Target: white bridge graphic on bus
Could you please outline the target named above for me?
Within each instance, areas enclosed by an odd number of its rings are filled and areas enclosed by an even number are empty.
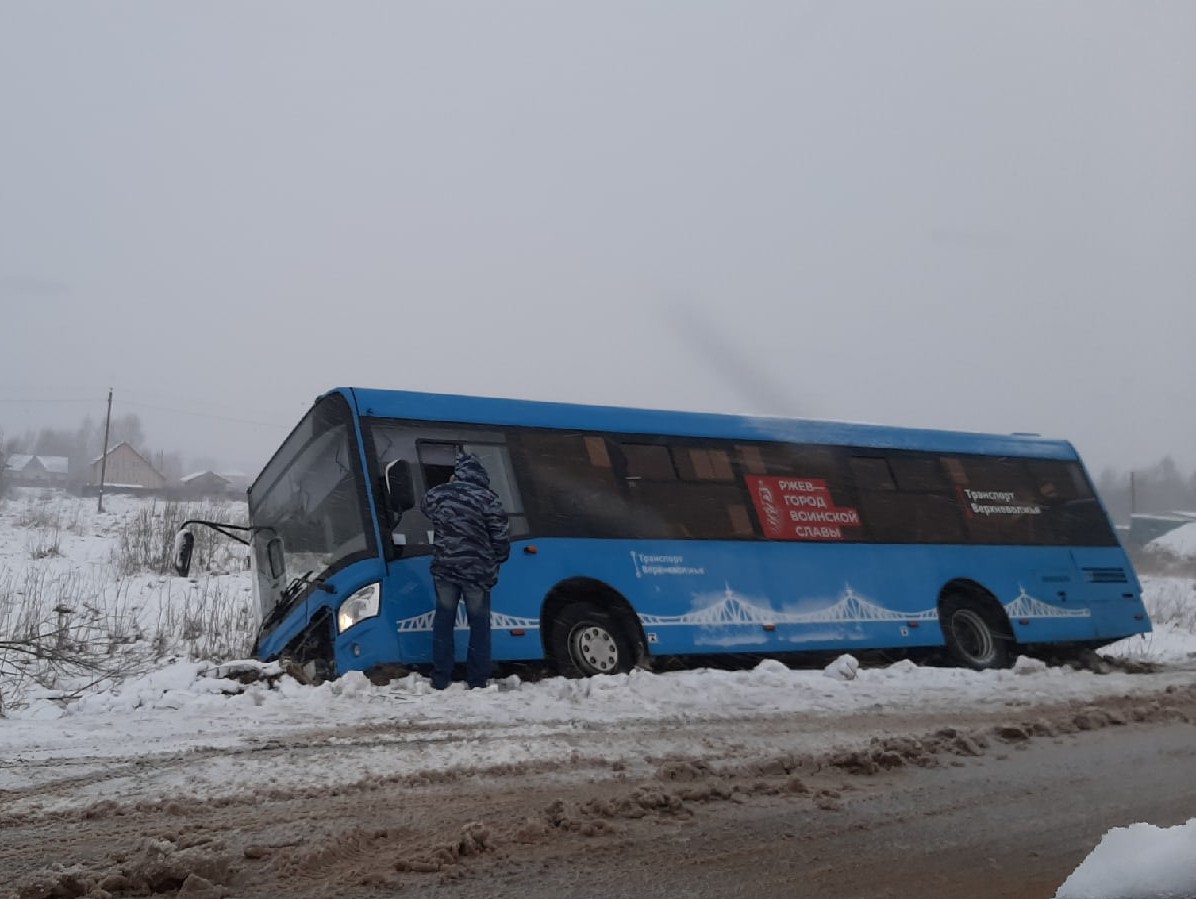
[[[685,625],[712,626],[757,624],[792,624],[805,623],[938,620],[937,610],[933,609],[911,613],[895,612],[860,596],[848,585],[844,594],[837,602],[823,608],[807,612],[792,612],[778,611],[767,605],[751,601],[728,586],[714,604],[681,615],[671,616],[644,614],[639,615],[645,626],[662,626]]]
[[[677,616],[643,614],[639,616],[645,626],[669,626],[684,625],[713,626],[767,624],[850,623],[890,621],[896,622],[935,621],[939,618],[936,608],[912,612],[894,611],[862,597],[847,584],[845,592],[839,600],[823,608],[805,612],[778,611],[766,604],[753,602],[727,586],[720,598],[711,605]],[[1092,613],[1087,609],[1063,609],[1036,599],[1021,588],[1019,595],[1004,607],[1010,618],[1059,618],[1088,617]]]
[[[639,617],[644,626],[696,626],[715,627],[735,625],[781,624],[936,621],[939,617],[935,608],[909,613],[891,610],[858,595],[849,585],[839,600],[825,607],[806,612],[777,611],[769,605],[751,601],[728,586],[714,603],[681,615],[669,616],[640,613]],[[1003,606],[1010,619],[1091,617],[1090,609],[1066,609],[1046,603],[1028,594],[1023,587],[1017,597]],[[540,629],[540,619],[515,616],[491,610],[490,625],[496,630]],[[398,620],[398,632],[431,632],[434,609],[420,615]],[[466,629],[468,625],[465,607],[462,603],[457,610],[454,629]]]
[[[1079,609],[1066,609],[1046,603],[1031,596],[1019,584],[1020,594],[1013,600],[1004,606],[1006,613],[1011,619],[1044,618],[1068,618],[1091,617],[1091,610],[1087,608]]]
[[[490,615],[491,628],[497,630],[540,629],[540,620],[535,618],[512,616],[492,609]],[[396,627],[399,632],[410,632],[431,631],[433,625],[434,609],[420,615],[399,620]],[[458,606],[454,626],[454,630],[468,629],[468,622],[465,606],[463,602]]]

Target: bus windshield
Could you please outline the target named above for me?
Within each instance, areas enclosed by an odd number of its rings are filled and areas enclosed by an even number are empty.
[[[280,605],[303,595],[303,580],[318,578],[336,568],[374,552],[374,531],[371,525],[351,412],[343,396],[331,395],[319,401],[285,441],[249,491],[249,516],[256,533],[253,545],[255,592],[261,617],[266,618]],[[273,541],[280,553],[270,551]]]

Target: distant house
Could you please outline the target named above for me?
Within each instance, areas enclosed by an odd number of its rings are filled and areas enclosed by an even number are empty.
[[[88,481],[88,491],[93,492],[99,488],[102,476],[105,491],[139,493],[162,491],[165,487],[166,479],[160,472],[129,444],[122,442],[109,450],[106,456],[96,459],[90,465]]]
[[[188,475],[179,480],[184,494],[191,497],[210,496],[228,496],[232,491],[232,485],[228,479],[209,470]]]
[[[40,455],[13,455],[8,458],[5,467],[6,479],[12,484],[20,486],[65,487],[68,478],[69,462],[68,457]]]
[[[250,476],[239,470],[224,470],[219,473],[230,485],[230,490],[237,495],[244,495],[251,483],[252,479]]]

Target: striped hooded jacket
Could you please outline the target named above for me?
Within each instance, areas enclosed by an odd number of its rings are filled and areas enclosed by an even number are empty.
[[[456,459],[454,480],[430,489],[421,501],[420,509],[431,521],[435,530],[435,544],[431,572],[435,578],[461,584],[475,584],[489,589],[496,584],[499,566],[509,557],[509,532],[507,515],[498,497],[489,487],[489,478],[481,462],[472,454],[463,454]]]

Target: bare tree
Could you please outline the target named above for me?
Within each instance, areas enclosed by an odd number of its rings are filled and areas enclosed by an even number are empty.
[[[184,470],[184,460],[181,452],[177,451],[170,452],[158,452],[157,469],[170,481],[177,481],[186,474]]]
[[[42,428],[38,433],[32,449],[32,454],[69,457],[75,449],[76,443],[75,436],[71,431],[51,428]]]
[[[1182,473],[1172,457],[1168,456],[1151,466],[1131,472],[1124,472],[1109,468],[1102,471],[1097,481],[1099,492],[1114,519],[1123,522],[1129,522],[1131,513],[1159,513],[1175,511],[1196,511],[1196,473],[1189,476]]]
[[[127,443],[143,455],[148,455],[145,436],[139,416],[133,412],[124,415],[113,417],[111,424],[109,447],[114,446],[122,442]]]

